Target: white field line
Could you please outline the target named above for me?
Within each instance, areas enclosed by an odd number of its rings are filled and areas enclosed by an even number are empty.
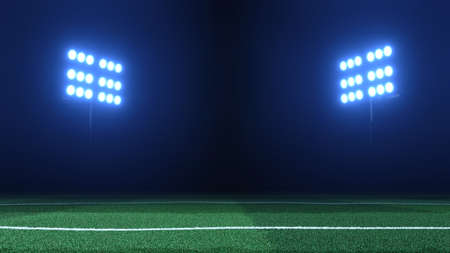
[[[420,205],[421,206],[450,206],[450,203],[428,202],[376,202],[378,201],[370,202],[318,202],[296,201],[128,201],[124,202],[52,202],[44,202],[40,203],[36,202],[24,203],[0,203],[0,207],[5,206],[72,206],[95,205],[165,205],[188,204],[198,204],[221,205],[329,205],[333,206],[350,205],[391,205],[414,206]]]
[[[68,228],[46,227],[31,227],[9,226],[0,226],[0,230],[23,230],[46,231],[65,231],[88,232],[131,232],[154,231],[190,231],[223,230],[450,230],[450,227],[338,227],[316,226],[246,226],[236,226],[214,227],[191,227],[169,228]]]

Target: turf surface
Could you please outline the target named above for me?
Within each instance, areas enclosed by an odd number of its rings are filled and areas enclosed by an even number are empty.
[[[314,197],[290,198],[270,197],[256,201],[267,201],[275,200],[325,202],[399,202],[408,204],[323,205],[303,204],[246,204],[242,203],[220,204],[197,203],[193,204],[134,204],[128,202],[155,201],[164,201],[169,199],[160,197],[150,199],[136,198],[98,199],[60,198],[28,198],[6,197],[0,198],[0,226],[54,227],[59,228],[162,228],[185,227],[248,226],[399,226],[450,227],[450,205],[422,205],[428,203],[450,203],[450,199],[444,197],[426,198],[405,197],[396,199],[348,197]],[[309,252],[450,252],[450,230],[311,230],[243,230],[109,232],[35,231],[0,230],[0,252],[203,252],[257,252],[261,251],[296,252],[300,251]],[[74,206],[66,205],[1,206],[1,203],[40,203],[81,202],[102,202],[102,204],[90,205],[83,203]],[[219,201],[236,201],[236,199],[223,198]],[[128,204],[107,204],[111,202],[123,202]],[[237,201],[255,201],[247,198]]]

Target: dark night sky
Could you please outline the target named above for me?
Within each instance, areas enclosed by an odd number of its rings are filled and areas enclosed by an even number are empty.
[[[0,128],[0,193],[15,192],[94,193],[229,192],[252,193],[275,192],[310,193],[432,193],[450,192],[450,82],[449,68],[450,50],[450,18],[446,1],[320,1],[11,1],[0,9],[2,95],[0,105],[2,116]],[[375,102],[374,145],[369,145],[369,104],[342,106],[339,102],[337,59],[387,43],[394,47],[400,97]],[[124,68],[124,104],[118,108],[94,105],[93,144],[89,144],[88,123],[88,104],[67,99],[64,93],[67,49],[74,47],[122,60]]]

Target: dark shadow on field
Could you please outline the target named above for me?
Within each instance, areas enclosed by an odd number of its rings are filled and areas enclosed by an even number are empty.
[[[448,213],[450,210],[450,206],[422,206],[368,205],[284,205],[274,206],[263,205],[255,206],[241,205],[242,210],[244,211],[247,217],[251,218],[254,226],[315,226],[328,226],[323,224],[300,224],[291,218],[293,213],[298,213],[298,215],[307,214],[329,214],[331,215],[345,212],[357,214],[366,213],[423,213]],[[303,241],[307,241],[316,240],[313,234],[323,232],[315,230],[309,234],[306,230],[298,231],[291,233],[281,230],[264,230],[265,238],[273,248],[280,249],[280,252],[299,252],[297,251],[291,251],[287,248],[289,244],[301,243]],[[426,247],[417,250],[393,251],[377,251],[361,248],[357,250],[336,250],[336,252],[441,252],[443,251]],[[331,236],[322,240],[335,244],[340,240],[350,242],[354,239],[345,236],[339,239]],[[288,214],[285,216],[277,217],[278,224],[274,224],[274,220],[264,214]],[[317,249],[313,252],[334,252],[327,248],[320,250],[322,244],[318,242]]]

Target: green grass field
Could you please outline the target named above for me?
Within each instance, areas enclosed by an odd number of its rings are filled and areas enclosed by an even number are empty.
[[[290,197],[282,196],[236,198],[228,197],[215,198],[199,197],[192,198],[160,197],[83,198],[69,197],[47,198],[27,197],[0,197],[0,252],[270,252],[450,252],[450,229],[436,229],[450,226],[450,197],[408,197],[388,198],[378,197],[326,196]],[[247,227],[234,229],[163,231],[130,231],[126,229],[152,228],[189,228],[196,228],[238,227]],[[41,229],[63,229],[61,228],[83,229],[125,229],[120,231],[49,231]],[[321,229],[325,227],[361,227],[354,230]],[[302,230],[295,229],[279,230],[271,227],[302,227]],[[381,227],[377,230],[364,230],[360,228]],[[9,205],[14,203],[34,203],[30,205]],[[427,227],[430,229],[410,229],[410,227]],[[388,229],[384,227],[406,227],[402,229]],[[258,230],[248,227],[270,227]],[[316,230],[305,228],[312,226],[320,228]],[[210,204],[202,201],[218,201]],[[288,203],[271,203],[271,201],[284,202]],[[180,200],[186,202],[170,202]],[[20,227],[26,230],[16,230]]]

